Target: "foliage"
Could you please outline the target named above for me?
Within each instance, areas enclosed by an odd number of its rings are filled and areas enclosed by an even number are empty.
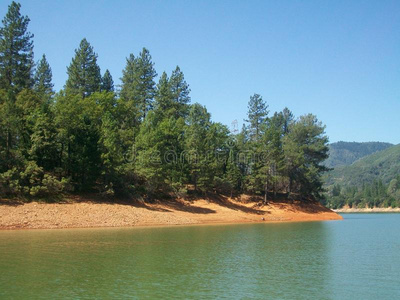
[[[144,120],[146,114],[153,106],[153,101],[156,91],[154,79],[157,75],[157,74],[154,68],[154,63],[152,62],[150,52],[144,47],[142,51],[136,58],[132,53],[126,61],[128,63],[123,71],[123,75],[121,79],[122,83],[120,94],[120,98],[125,105],[127,110],[131,116],[129,118],[134,118],[129,124],[137,125]]]
[[[33,58],[33,34],[27,31],[30,20],[27,16],[21,16],[20,11],[21,5],[13,1],[8,7],[8,11],[2,22],[3,25],[0,29],[0,88],[4,89],[14,94],[16,94],[25,88],[30,88],[32,85],[32,73],[34,65]]]
[[[367,183],[360,186],[342,186],[339,184],[335,184],[329,191],[324,202],[325,205],[332,208],[340,208],[346,205],[350,207],[361,208],[370,207],[368,208],[377,207],[400,207],[400,175],[397,175],[396,178],[392,179],[389,184],[385,184],[380,180],[375,180],[371,183]]]
[[[107,69],[104,74],[101,80],[101,91],[110,92],[114,92],[114,82],[112,77],[111,74],[108,69]]]
[[[67,69],[68,77],[65,88],[68,93],[74,94],[78,94],[84,97],[90,96],[92,93],[100,91],[101,85],[101,80],[100,69],[97,63],[97,54],[95,53],[93,48],[88,41],[84,38],[80,43],[79,48],[75,50],[75,55],[71,63]]]
[[[230,132],[226,125],[212,121],[210,114],[205,107],[197,103],[191,104],[190,88],[181,69],[177,67],[168,75],[164,71],[155,84],[157,74],[149,51],[145,48],[136,56],[130,53],[123,71],[119,90],[115,91],[113,78],[107,69],[102,77],[94,49],[85,38],[81,41],[67,70],[68,76],[64,89],[54,94],[51,67],[43,54],[33,76],[33,36],[27,30],[29,18],[20,16],[20,5],[12,2],[0,30],[0,197],[46,197],[68,192],[93,192],[111,197],[139,195],[147,197],[159,197],[163,195],[183,195],[188,192],[203,193],[220,192],[234,194],[243,192],[264,195],[267,202],[269,194],[285,193],[300,199],[316,199],[320,197],[321,187],[321,174],[327,169],[320,164],[326,159],[328,150],[324,127],[314,115],[306,115],[296,119],[288,108],[269,116],[268,104],[257,93],[250,97],[248,117],[242,131],[238,134]],[[397,194],[398,183],[394,182],[390,186],[391,194]]]
[[[391,205],[398,206],[397,187],[398,174],[400,174],[400,145],[395,145],[362,158],[350,165],[339,167],[329,172],[325,179],[327,191],[328,189],[326,204],[336,207],[340,207],[346,204],[361,206],[372,205],[381,206],[394,201]],[[369,193],[368,191],[375,188],[379,184],[387,193]],[[341,193],[337,195],[338,185],[341,189]],[[342,194],[348,190],[354,191],[351,193]],[[341,198],[340,202],[335,196]]]
[[[52,77],[52,72],[49,63],[48,63],[45,55],[43,55],[37,66],[36,72],[34,78],[34,90],[43,97],[49,97],[49,98],[54,94],[53,90]]]
[[[61,181],[52,175],[44,172],[43,168],[39,167],[34,161],[27,161],[24,169],[19,169],[15,167],[5,172],[0,174],[0,196],[9,196],[30,197],[28,196],[40,197],[55,196],[68,189],[68,180],[64,178]]]
[[[375,180],[382,180],[383,183],[387,184],[400,173],[400,144],[372,154],[361,159],[348,166],[344,166],[336,168],[327,175],[326,182],[328,186],[338,183],[342,185],[351,185],[360,186],[365,183],[371,183]]]

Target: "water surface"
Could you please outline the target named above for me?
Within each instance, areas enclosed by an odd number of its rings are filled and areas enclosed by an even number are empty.
[[[166,298],[183,299],[191,298],[202,299],[218,298],[225,299],[392,299],[400,298],[400,214],[343,214],[344,221],[268,224],[222,225],[155,228],[0,231],[0,298],[85,299],[139,298],[144,299]]]

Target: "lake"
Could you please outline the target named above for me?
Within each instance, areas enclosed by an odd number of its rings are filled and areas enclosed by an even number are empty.
[[[41,299],[106,299],[119,298],[162,299],[166,298],[181,299],[224,299],[391,299],[400,298],[400,214],[343,214],[344,221],[295,223],[227,225],[145,228],[45,230],[17,231],[0,231],[0,299],[30,298]]]

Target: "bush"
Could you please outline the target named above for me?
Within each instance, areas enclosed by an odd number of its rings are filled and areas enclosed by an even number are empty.
[[[52,175],[44,172],[42,168],[32,161],[27,161],[23,170],[19,170],[16,168],[11,169],[6,172],[0,174],[0,196],[17,197],[15,196],[40,197],[53,196],[70,189],[69,180],[63,177],[61,181]]]

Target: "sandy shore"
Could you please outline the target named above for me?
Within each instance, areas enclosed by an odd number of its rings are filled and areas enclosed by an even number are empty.
[[[105,203],[86,200],[76,202],[51,204],[35,202],[29,203],[20,203],[0,201],[0,229],[41,229],[64,228],[114,227],[151,226],[202,224],[233,223],[278,222],[304,221],[341,220],[341,216],[317,203],[306,204],[300,203],[274,203],[261,207],[253,202],[246,204],[225,198],[221,198],[217,201],[198,200],[189,202],[182,200],[156,204],[132,203]]]
[[[345,208],[332,210],[338,213],[381,213],[387,213],[400,212],[400,208],[390,208],[392,207],[384,208],[376,208],[378,207],[372,208],[347,208],[349,207]]]

